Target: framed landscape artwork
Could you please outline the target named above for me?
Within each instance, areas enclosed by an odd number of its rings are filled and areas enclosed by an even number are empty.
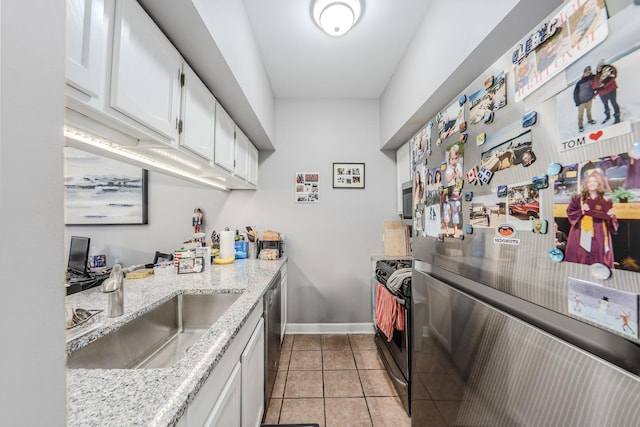
[[[65,147],[65,173],[64,177],[65,193],[65,225],[101,225],[148,224],[148,170],[70,147]]]

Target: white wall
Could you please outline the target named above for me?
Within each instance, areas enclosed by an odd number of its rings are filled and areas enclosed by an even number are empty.
[[[62,197],[64,73],[65,2],[61,0],[5,1],[0,4],[1,99],[0,116],[0,283],[2,290],[0,300],[0,320],[3,330],[0,370],[0,424],[18,426],[62,426],[66,424],[65,398],[63,278],[63,256]]]
[[[498,0],[490,3],[466,0],[462,1],[431,1],[425,18],[392,77],[381,98],[381,146],[384,150],[397,148],[405,142],[431,117],[460,94],[469,82],[474,79],[561,4],[563,0],[538,0],[534,2],[523,0]]]
[[[233,191],[219,216],[219,225],[237,228],[255,224],[260,232],[268,228],[285,233],[285,250],[289,257],[288,273],[289,293],[289,323],[352,323],[371,322],[370,274],[371,268],[370,255],[383,253],[383,221],[398,219],[395,209],[395,188],[396,174],[394,153],[387,155],[379,150],[379,124],[378,103],[374,100],[329,100],[323,101],[281,100],[276,103],[276,128],[278,150],[261,159],[259,191]],[[332,189],[332,162],[362,162],[366,164],[365,190]],[[294,204],[294,180],[296,172],[318,172],[320,176],[319,204]]]
[[[181,242],[190,239],[194,233],[191,221],[194,208],[200,208],[204,213],[204,223],[202,229],[209,236],[219,211],[224,204],[230,193],[149,171],[149,202],[148,209],[149,225],[91,226],[66,226],[65,250],[68,251],[70,236],[75,235],[91,237],[91,247],[106,249],[107,261],[108,265],[112,265],[117,257],[126,266],[149,263],[153,261],[154,251],[170,252],[180,247]]]
[[[194,4],[203,19],[226,61],[248,100],[255,114],[271,141],[275,141],[275,100],[271,87],[244,5],[243,1],[209,0],[194,0]]]

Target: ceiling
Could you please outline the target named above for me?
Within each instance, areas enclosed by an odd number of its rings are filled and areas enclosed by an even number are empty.
[[[383,92],[414,35],[424,18],[429,4],[429,0],[363,0],[363,11],[360,19],[350,31],[341,37],[332,37],[323,32],[314,22],[311,13],[312,0],[243,0],[274,94],[276,98],[367,98],[378,99]]]

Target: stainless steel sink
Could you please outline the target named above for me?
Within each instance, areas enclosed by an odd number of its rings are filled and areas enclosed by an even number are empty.
[[[171,366],[181,358],[185,353],[241,295],[237,294],[184,294],[175,297],[128,323],[121,328],[108,334],[67,356],[67,368],[108,369],[162,368]]]

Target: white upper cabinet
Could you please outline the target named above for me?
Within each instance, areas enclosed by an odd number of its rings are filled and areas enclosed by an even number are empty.
[[[230,116],[218,102],[216,106],[215,137],[214,163],[219,166],[230,172],[234,173],[235,141],[235,124]]]
[[[259,153],[253,144],[249,144],[248,151],[248,165],[247,167],[248,171],[248,175],[247,179],[248,183],[253,185],[257,187],[258,183],[258,165]]]
[[[67,0],[67,30],[66,39],[67,67],[66,71],[67,83],[90,97],[101,97],[107,64],[106,57],[106,48],[108,33],[108,22],[105,18],[105,7],[104,0]]]
[[[179,127],[182,131],[180,137],[180,145],[185,148],[199,155],[209,161],[213,161],[214,149],[216,100],[204,84],[186,63],[184,66],[184,85],[182,91],[182,117]]]
[[[234,174],[239,178],[246,180],[248,176],[248,151],[251,144],[246,136],[240,129],[236,127],[235,142],[235,163]]]
[[[178,140],[178,121],[180,106],[180,79],[183,61],[179,53],[152,20],[135,0],[121,0],[116,3],[111,82],[111,98],[110,102],[112,107],[174,141]]]

